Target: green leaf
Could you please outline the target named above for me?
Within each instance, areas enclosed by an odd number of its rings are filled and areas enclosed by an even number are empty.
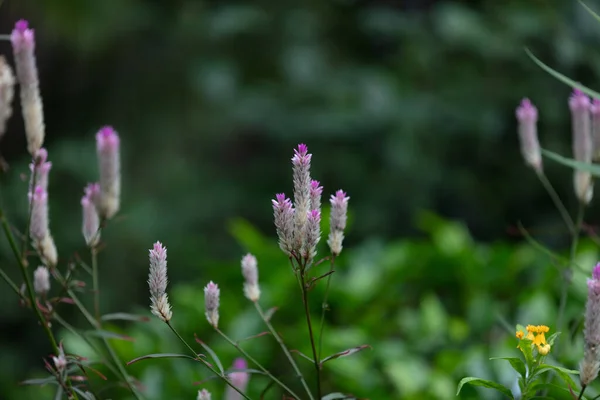
[[[465,377],[460,381],[458,386],[456,395],[458,396],[464,384],[469,384],[475,386],[480,386],[488,388],[494,389],[502,393],[511,399],[515,399],[512,393],[509,389],[502,385],[495,382],[474,377]]]
[[[322,365],[326,362],[335,359],[342,357],[345,357],[356,353],[366,348],[371,348],[371,346],[369,345],[362,345],[356,347],[339,352],[327,357],[320,361],[320,365]]]
[[[201,340],[194,333],[195,341],[198,343],[204,348],[214,361],[216,364],[219,370],[222,374],[224,373],[224,369],[222,364],[216,353],[205,343]]]
[[[139,361],[147,359],[162,358],[185,358],[193,360],[195,360],[196,359],[188,355],[173,353],[154,353],[156,354],[151,354],[142,356],[134,359],[126,363],[129,365]]]
[[[133,342],[134,340],[133,338],[127,335],[117,333],[104,330],[92,330],[84,332],[86,335],[98,337],[108,339],[116,339],[129,341]]]
[[[575,388],[577,387],[575,383],[569,374],[573,374],[578,375],[580,371],[566,369],[561,367],[545,364],[541,364],[537,372],[538,375],[551,370],[557,373],[565,382],[571,388]]]
[[[550,346],[553,346],[555,341],[561,333],[562,332],[557,332],[548,337],[547,342]]]
[[[522,377],[526,377],[526,367],[522,360],[520,358],[512,357],[493,357],[495,358],[490,358],[490,360],[507,360],[511,365],[515,371],[519,373]]]
[[[326,395],[321,398],[321,400],[328,400],[347,399],[354,399],[354,397],[346,395],[342,393],[338,392],[334,392]]]
[[[531,370],[532,370],[534,366],[535,360],[533,355],[532,340],[531,340],[524,338],[520,340],[520,346],[519,348],[524,355],[525,359],[525,363],[527,367]]]
[[[120,313],[116,313],[106,314],[101,317],[101,321],[120,320],[134,321],[141,322],[146,322],[150,320],[147,316],[144,316],[126,313],[118,312]]]
[[[21,382],[21,385],[38,385],[42,386],[50,383],[54,384],[58,384],[57,380],[55,376],[49,376],[51,377],[36,379],[31,379]]]
[[[584,1],[579,0],[579,3],[587,10],[589,14],[595,18],[599,23],[600,21],[600,15],[599,15],[583,2]]]
[[[525,51],[532,60],[539,66],[547,72],[559,80],[568,85],[574,88],[576,88],[588,95],[595,98],[600,98],[600,93],[593,91],[582,85],[563,75],[546,65],[532,54],[531,51],[526,48],[525,47]]]
[[[553,152],[543,149],[542,148],[542,153],[549,158],[571,168],[583,171],[588,172],[595,176],[600,176],[600,166],[598,165],[576,161],[576,160],[565,157]]]
[[[310,357],[301,352],[301,351],[293,349],[294,350],[290,350],[291,353],[294,353],[299,355],[303,358],[309,361],[310,363],[314,363],[314,360]]]

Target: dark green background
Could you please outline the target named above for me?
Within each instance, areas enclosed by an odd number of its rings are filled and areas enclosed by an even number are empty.
[[[278,191],[291,194],[291,150],[302,141],[313,154],[313,176],[322,181],[327,196],[342,187],[349,193],[351,215],[345,250],[335,277],[325,345],[327,354],[367,342],[374,348],[347,359],[333,361],[325,370],[325,388],[373,399],[452,399],[459,379],[472,374],[510,383],[511,375],[502,361],[486,361],[490,356],[517,356],[512,332],[500,324],[554,324],[561,278],[551,259],[524,242],[515,227],[520,220],[541,241],[560,251],[568,247],[569,235],[534,174],[524,166],[518,148],[514,108],[527,95],[539,107],[542,146],[569,156],[570,126],[567,99],[570,89],[539,69],[524,53],[525,45],[552,67],[595,88],[600,69],[600,26],[576,1],[294,0],[215,1],[175,0],[5,0],[0,9],[1,33],[8,34],[17,18],[27,18],[36,31],[38,63],[47,125],[46,145],[53,163],[50,180],[51,227],[64,264],[76,253],[88,258],[80,232],[79,202],[84,185],[96,178],[94,134],[102,125],[112,124],[122,137],[123,177],[122,212],[102,235],[106,246],[100,256],[103,310],[147,313],[147,251],[157,239],[168,247],[170,288],[175,324],[188,339],[195,332],[216,348],[228,365],[236,353],[214,336],[204,320],[202,288],[210,279],[222,286],[222,327],[236,339],[264,330],[242,295],[238,261],[249,250],[259,258],[264,307],[279,306],[274,322],[291,346],[309,352],[297,288],[283,254],[277,250],[270,201]],[[41,358],[51,351],[32,315],[20,309],[14,295],[0,285],[0,399],[51,398],[52,388],[27,390],[16,382],[44,375]],[[11,166],[1,185],[3,206],[18,230],[25,225],[27,156],[20,112],[17,106],[0,150]],[[143,380],[152,399],[194,399],[195,383],[208,375],[200,366],[161,360],[130,367]],[[118,343],[123,359],[160,351],[184,351],[156,319],[142,326],[122,325],[136,344]],[[584,239],[580,262],[587,270],[576,275],[567,312],[573,322],[582,314],[586,276],[596,259],[596,248]],[[288,366],[270,339],[262,337],[245,345],[274,370],[285,372]],[[570,210],[575,208],[570,171],[547,160],[546,171]],[[580,334],[560,351],[565,367],[576,368],[582,351]],[[1,267],[17,280],[17,269],[5,240],[0,241]],[[465,389],[464,398],[494,398],[493,392]],[[86,324],[67,304],[62,310],[77,327]],[[599,215],[592,203],[585,222],[595,226]],[[318,316],[322,287],[314,291],[313,311]],[[263,378],[252,378],[253,396],[266,384]],[[2,41],[0,51],[11,59],[9,41]],[[313,368],[299,360],[310,380]],[[116,390],[113,399],[127,398],[124,392]],[[219,393],[221,385],[210,382],[210,389]],[[59,336],[78,349],[60,330]]]

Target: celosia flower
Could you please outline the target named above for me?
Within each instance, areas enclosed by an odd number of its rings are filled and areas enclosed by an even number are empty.
[[[208,321],[214,328],[218,328],[219,314],[219,301],[220,291],[217,284],[210,281],[204,289],[205,299],[205,314]]]
[[[40,186],[36,186],[31,196],[31,204],[30,235],[34,242],[40,242],[49,235],[48,200],[48,196],[47,191]]]
[[[50,277],[48,269],[44,266],[39,266],[34,272],[34,277],[33,284],[35,292],[39,295],[45,295],[50,289]]]
[[[276,195],[276,199],[272,201],[274,216],[274,222],[279,240],[279,247],[288,255],[290,255],[293,249],[294,231],[294,215],[295,211],[293,207],[290,199],[285,197],[285,194],[281,193]]]
[[[151,296],[151,312],[156,316],[165,322],[169,322],[172,317],[172,313],[168,298],[166,291],[168,281],[167,276],[167,249],[161,243],[157,241],[149,252],[149,261],[150,265],[148,282]]]
[[[12,103],[14,95],[14,91],[15,79],[11,68],[3,56],[0,56],[0,139],[2,138],[6,130],[6,124],[12,113]]]
[[[592,131],[593,153],[593,161],[600,161],[600,99],[594,99],[590,107],[590,111],[592,118]]]
[[[36,153],[34,157],[33,161],[29,166],[31,173],[30,188],[30,192],[32,187],[38,186],[47,192],[48,186],[48,180],[49,172],[52,166],[52,163],[48,161],[48,151],[44,148],[40,148]]]
[[[302,255],[306,260],[306,265],[309,265],[313,260],[316,254],[316,247],[320,239],[321,229],[320,231],[321,214],[319,210],[313,210],[308,213],[306,227],[305,242],[302,251]]]
[[[250,376],[249,376],[248,372],[242,371],[236,371],[229,373],[229,379],[231,383],[243,393],[245,393],[247,388]],[[243,398],[242,396],[231,387],[227,386],[225,396],[225,400],[239,400]],[[236,370],[243,370],[247,369],[247,364],[244,358],[240,358],[235,359],[232,367]]]
[[[120,166],[120,140],[116,131],[111,126],[105,126],[96,134],[97,149],[97,153],[99,165],[100,181],[100,197],[98,205],[98,209],[101,216],[108,219],[112,218],[118,211],[120,207],[121,179]]]
[[[344,191],[338,190],[330,199],[331,206],[330,223],[330,231],[328,239],[328,244],[333,255],[336,256],[340,254],[342,250],[342,245],[344,237],[344,231],[346,227],[347,219],[347,211],[349,198]]]
[[[592,382],[597,377],[600,370],[600,262],[593,268],[592,275],[592,279],[587,280],[588,292],[586,307],[584,333],[584,357],[580,365],[580,378],[582,385],[586,386]]]
[[[258,283],[258,276],[257,261],[256,257],[249,253],[243,257],[241,263],[242,273],[245,280],[244,285],[244,295],[250,300],[254,302],[258,301],[260,296],[260,289]]]
[[[520,142],[522,155],[526,163],[532,167],[538,173],[542,171],[542,162],[540,144],[539,146],[537,127],[538,113],[537,108],[533,105],[529,99],[525,98],[516,110],[516,115],[518,122],[518,131]]]
[[[33,29],[29,29],[27,20],[20,20],[15,25],[15,27],[11,34],[11,39],[14,55],[17,79],[20,85],[20,91],[22,111],[28,144],[28,151],[33,157],[42,146],[45,134],[42,100],[40,95],[38,74],[34,52],[35,48],[35,35]]]
[[[85,195],[81,198],[82,214],[82,232],[87,245],[92,248],[97,245],[100,239],[100,221],[94,200],[97,185],[90,184],[84,189]]]
[[[319,210],[320,212],[321,206],[321,199],[323,188],[320,184],[319,181],[313,180],[312,180],[310,184],[310,209],[313,210]]]
[[[593,152],[593,145],[591,133],[590,105],[590,99],[582,91],[575,89],[572,95],[569,99],[569,105],[571,112],[572,119],[573,151],[575,160],[585,163],[591,163]],[[587,204],[591,201],[593,194],[593,185],[591,175],[588,171],[575,170],[574,175],[574,184],[576,196],[582,203]]]
[[[294,200],[294,206],[295,210],[294,219],[294,237],[293,250],[299,252],[304,245],[306,238],[306,225],[308,213],[310,210],[310,190],[311,186],[310,169],[312,155],[308,153],[306,144],[299,144],[297,150],[294,150],[294,157],[292,158],[293,172]]]
[[[211,393],[205,389],[201,389],[203,390],[199,390],[198,393],[197,400],[211,400]]]

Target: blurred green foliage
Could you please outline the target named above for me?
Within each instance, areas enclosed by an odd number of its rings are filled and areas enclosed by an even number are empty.
[[[262,330],[242,296],[238,260],[246,250],[258,256],[265,304],[279,306],[274,321],[290,345],[306,352],[306,338],[292,276],[275,244],[269,200],[277,192],[292,192],[289,159],[294,145],[305,141],[313,155],[313,173],[328,194],[341,187],[351,195],[352,225],[334,282],[325,346],[327,354],[368,342],[373,348],[326,365],[326,387],[372,398],[441,399],[454,397],[457,381],[466,374],[509,381],[512,377],[501,361],[487,362],[488,357],[513,354],[513,323],[552,323],[562,279],[546,255],[505,232],[520,219],[544,243],[560,249],[569,237],[541,186],[522,164],[515,133],[514,108],[522,96],[529,96],[539,108],[542,145],[563,154],[570,154],[567,97],[570,89],[542,72],[522,52],[525,45],[548,64],[576,80],[593,83],[600,71],[599,26],[576,2],[388,0],[275,1],[5,0],[0,9],[0,25],[7,34],[15,20],[25,16],[36,30],[38,57],[47,123],[47,145],[53,165],[49,186],[52,227],[63,263],[77,253],[87,259],[80,232],[79,201],[84,184],[96,178],[93,134],[102,124],[112,124],[122,135],[124,174],[123,213],[102,235],[107,246],[100,255],[103,310],[147,312],[147,249],[158,239],[169,248],[170,287],[177,327],[190,339],[195,331],[230,361],[235,354],[209,331],[202,316],[202,287],[211,279],[223,286],[223,326],[236,339]],[[21,311],[13,294],[1,289],[0,399],[37,398],[37,392],[14,383],[41,372],[41,359],[49,350],[31,316]],[[27,160],[18,107],[0,149],[12,167],[0,186],[3,205],[16,228],[24,227]],[[160,360],[131,366],[155,398],[194,398],[193,382],[206,377],[204,369],[181,360]],[[119,350],[126,360],[150,352],[178,350],[171,336],[157,320],[145,325],[122,328],[137,339],[133,345],[122,342]],[[270,338],[263,337],[245,344],[272,368],[284,371],[287,365]],[[570,208],[575,205],[569,171],[549,162],[546,170]],[[568,316],[580,316],[587,272],[576,272]],[[577,365],[582,348],[578,335],[562,355],[571,368]],[[4,239],[0,243],[0,263],[11,275],[18,276]],[[465,387],[462,398],[493,398],[494,394]],[[591,246],[579,265],[591,269],[597,254]],[[78,327],[86,324],[65,306],[66,316]],[[0,53],[10,54],[9,42],[1,42]],[[592,208],[585,219],[594,222],[599,214]],[[450,223],[422,209],[462,223]],[[600,11],[598,1],[586,2]],[[320,301],[311,303],[318,315]],[[322,287],[313,293],[320,300]]]

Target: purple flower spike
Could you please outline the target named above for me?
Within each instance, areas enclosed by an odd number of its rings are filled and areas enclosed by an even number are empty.
[[[99,130],[96,135],[97,149],[97,155],[99,164],[100,178],[100,198],[98,206],[101,217],[110,219],[117,213],[120,207],[121,180],[120,163],[120,140],[116,131],[111,126],[105,126]]]
[[[524,98],[519,106],[516,110],[516,115],[518,122],[518,131],[522,155],[525,160],[526,164],[530,165],[536,172],[541,173],[542,169],[542,164],[541,151],[538,139],[537,128],[538,113],[537,109],[528,98]]]
[[[248,372],[234,372],[229,373],[229,378],[232,384],[242,392],[245,393],[249,382],[250,376]],[[225,394],[225,400],[238,400],[242,399],[241,395],[231,388],[228,385]],[[236,358],[233,363],[232,369],[237,370],[244,370],[248,368],[247,363],[244,358]]]
[[[310,201],[311,203],[310,208],[320,210],[321,208],[321,198],[323,190],[323,189],[322,185],[321,187],[319,181],[313,180],[312,180],[310,184]]]
[[[588,296],[586,304],[586,309],[584,331],[584,357],[580,365],[580,380],[583,385],[587,385],[593,381],[598,375],[600,369],[600,365],[598,361],[600,356],[600,262],[593,268],[592,275],[592,279],[588,279],[587,285],[588,287]]]
[[[294,216],[295,212],[290,199],[286,197],[284,193],[276,194],[276,199],[272,201],[274,216],[274,222],[279,240],[280,248],[288,255],[290,255],[293,249],[294,233]]]
[[[593,146],[590,108],[591,104],[590,98],[584,94],[581,90],[575,89],[569,100],[569,106],[571,111],[572,123],[572,142],[573,152],[575,160],[585,163],[591,163],[593,154]],[[575,170],[574,175],[574,185],[575,193],[580,202],[584,204],[589,204],[593,195],[593,185],[590,173],[582,170]]]

